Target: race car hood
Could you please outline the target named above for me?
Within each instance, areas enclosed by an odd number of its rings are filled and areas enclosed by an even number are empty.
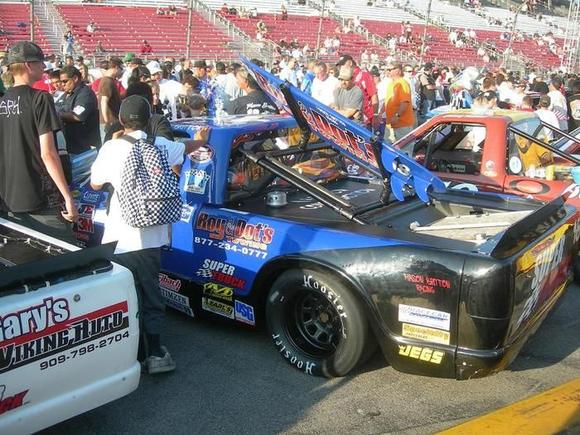
[[[400,201],[404,201],[406,188],[412,188],[423,202],[430,202],[429,191],[442,192],[446,190],[444,183],[435,175],[412,159],[366,129],[305,94],[292,85],[278,78],[255,65],[246,59],[241,59],[252,73],[258,83],[280,109],[292,113],[295,117],[303,119],[311,130],[328,141],[335,150],[356,162],[367,170],[384,178],[390,178],[391,189],[394,196]]]

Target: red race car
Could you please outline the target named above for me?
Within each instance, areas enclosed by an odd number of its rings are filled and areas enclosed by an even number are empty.
[[[395,144],[399,148],[422,163],[446,182],[451,188],[477,191],[486,191],[528,196],[541,200],[550,200],[565,193],[569,193],[568,202],[580,209],[580,183],[576,184],[573,179],[574,168],[580,165],[580,156],[573,154],[575,149],[580,150],[580,131],[569,135],[546,125],[532,112],[521,112],[499,110],[480,115],[470,111],[459,111],[434,117]],[[553,138],[560,139],[555,142],[550,142]]]

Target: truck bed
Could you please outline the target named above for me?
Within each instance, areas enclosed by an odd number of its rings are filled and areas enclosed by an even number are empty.
[[[493,239],[501,233],[539,208],[542,204],[525,198],[506,201],[491,200],[487,202],[481,200],[471,201],[469,196],[459,198],[461,192],[450,192],[442,199],[433,201],[432,205],[427,205],[418,200],[411,200],[403,204],[395,200],[388,205],[382,205],[379,200],[383,185],[352,179],[342,179],[324,186],[329,190],[347,200],[356,208],[369,207],[367,211],[359,216],[369,224],[360,225],[330,210],[315,199],[300,191],[287,189],[287,205],[279,207],[268,206],[263,196],[246,199],[232,207],[255,213],[285,219],[307,222],[312,224],[333,227],[348,227],[350,231],[379,235],[420,242],[432,246],[469,251],[473,251],[485,243],[493,245]]]
[[[525,211],[503,212],[494,213],[486,212],[482,214],[470,215],[461,215],[447,216],[443,218],[426,225],[422,225],[417,222],[410,224],[410,229],[417,233],[428,234],[438,237],[449,239],[468,241],[476,243],[481,243],[512,225],[530,214],[532,210]]]

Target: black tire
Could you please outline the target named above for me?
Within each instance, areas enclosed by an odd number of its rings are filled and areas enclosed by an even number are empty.
[[[575,283],[580,283],[580,254],[577,254],[573,256],[573,278]]]
[[[291,365],[302,372],[316,376],[333,377],[344,376],[370,355],[369,349],[375,347],[368,345],[371,339],[369,327],[362,304],[348,287],[331,274],[307,269],[294,269],[283,272],[275,281],[268,296],[266,307],[266,317],[268,329],[279,352]]]

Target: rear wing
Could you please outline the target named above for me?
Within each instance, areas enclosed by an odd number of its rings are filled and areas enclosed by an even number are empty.
[[[561,196],[551,201],[524,218],[510,226],[505,232],[498,235],[499,240],[492,242],[497,244],[489,254],[493,257],[499,259],[510,257],[528,246],[534,241],[545,234],[552,231],[559,223],[573,215],[575,212],[572,208],[565,205],[565,197]],[[479,247],[484,247],[485,244]]]

